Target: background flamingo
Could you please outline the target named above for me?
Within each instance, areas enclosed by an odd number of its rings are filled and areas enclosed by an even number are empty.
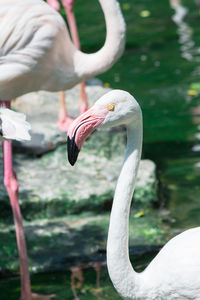
[[[61,0],[65,10],[71,34],[72,40],[77,49],[81,49],[80,45],[80,41],[75,17],[74,12],[74,1],[72,0]],[[60,105],[58,117],[58,127],[59,127],[61,131],[66,131],[68,128],[73,119],[69,117],[67,111],[65,101],[65,92],[63,91],[61,92],[60,93]],[[85,89],[85,83],[81,81],[80,86],[80,96],[79,107],[80,113],[82,113],[86,111],[88,107],[88,102],[87,95]],[[60,5],[58,1],[56,0],[47,0],[47,3],[51,6],[56,10],[59,11],[60,9]]]
[[[125,40],[125,25],[118,2],[115,0],[99,0],[104,13],[107,27],[107,32],[106,41],[103,47],[96,53],[87,55],[78,50],[71,41],[64,21],[58,13],[41,0],[17,0],[13,2],[12,0],[0,0],[0,25],[3,29],[0,39],[0,99],[4,99],[6,106],[10,107],[10,100],[26,93],[39,90],[58,91],[64,90],[72,87],[78,83],[106,70],[119,58],[123,51]],[[20,211],[18,201],[18,184],[13,170],[12,161],[12,151],[11,144],[5,142],[3,147],[4,155],[4,166],[5,170],[4,179],[4,183],[8,192],[13,210],[16,228],[17,242],[20,260],[21,286],[21,300],[28,300],[32,299],[26,247]]]
[[[138,167],[140,162],[142,146],[142,115],[140,107],[136,101],[129,93],[119,90],[115,90],[108,93],[99,99],[92,108],[75,120],[69,128],[68,147],[68,154],[69,162],[73,165],[76,161],[79,152],[85,139],[89,136],[94,129],[101,125],[104,127],[120,125],[125,125],[127,130],[127,147],[125,156],[121,171],[117,183],[110,220],[107,245],[107,263],[110,277],[119,294],[125,299],[156,300],[154,299],[166,300],[187,299],[198,300],[200,293],[200,227],[194,228],[186,231],[172,239],[165,245],[145,270],[141,273],[135,272],[131,265],[128,252],[128,227],[131,202],[137,174]]]

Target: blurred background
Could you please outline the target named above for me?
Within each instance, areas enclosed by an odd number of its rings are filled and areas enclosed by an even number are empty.
[[[134,267],[140,272],[169,238],[186,229],[199,225],[200,201],[200,29],[200,15],[197,1],[189,0],[133,0],[119,0],[127,27],[127,39],[125,53],[112,68],[94,80],[88,82],[89,99],[96,93],[102,94],[110,88],[124,89],[133,94],[142,108],[144,125],[143,162],[130,218],[130,251]],[[48,151],[37,149],[31,153],[22,154],[17,144],[14,164],[20,177],[26,181],[19,192],[27,239],[27,244],[32,274],[32,289],[38,293],[56,294],[56,299],[120,299],[112,286],[108,276],[105,262],[106,258],[106,239],[113,192],[125,149],[125,133],[123,128],[117,128],[105,133],[100,131],[86,143],[79,165],[73,169],[69,166],[66,173],[66,136],[61,137],[56,133],[54,140],[58,141],[56,145],[48,144]],[[20,290],[18,257],[11,211],[6,191],[1,186],[0,195],[0,300],[14,300],[19,299]],[[89,53],[95,52],[103,45],[105,38],[105,24],[103,14],[98,1],[76,0],[74,8],[80,36],[82,51]],[[66,19],[63,6],[60,13]],[[69,96],[77,92],[75,87]],[[87,174],[89,167],[91,175]],[[90,91],[97,86],[95,91]]]

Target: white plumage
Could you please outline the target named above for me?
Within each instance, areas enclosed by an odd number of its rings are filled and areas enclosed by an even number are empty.
[[[101,97],[88,111],[73,122],[69,130],[68,146],[69,158],[74,165],[77,158],[77,154],[80,148],[76,144],[77,141],[81,147],[85,138],[88,137],[94,128],[94,121],[99,119],[103,120],[100,126],[106,127],[110,127],[118,125],[125,125],[127,130],[127,146],[124,160],[116,187],[110,219],[107,246],[107,264],[110,277],[118,293],[126,300],[200,300],[200,227],[194,228],[186,231],[170,240],[162,249],[143,272],[137,273],[132,266],[129,257],[129,248],[128,244],[129,238],[129,220],[130,208],[140,160],[142,147],[142,114],[139,105],[133,97],[129,93],[119,90],[114,90]],[[109,109],[112,105],[113,109]]]
[[[11,110],[4,107],[0,107],[0,118],[1,124],[2,138],[10,140],[10,139],[19,140],[30,140],[31,138],[29,132],[31,128],[30,124],[26,121],[26,117],[23,113],[19,113]]]
[[[125,25],[118,2],[115,0],[99,0],[104,12],[107,28],[107,32],[106,41],[103,47],[97,52],[93,54],[86,54],[78,50],[71,41],[64,21],[60,15],[42,0],[0,0],[0,26],[1,30],[0,41],[0,99],[9,100],[26,93],[41,90],[58,91],[67,89],[88,78],[105,71],[120,57],[124,49],[125,37]]]

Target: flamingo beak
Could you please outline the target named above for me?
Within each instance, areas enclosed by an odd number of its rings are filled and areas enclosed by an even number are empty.
[[[2,123],[2,119],[0,117],[0,138],[3,137]]]
[[[98,109],[98,113],[95,111],[94,106],[74,120],[70,127],[68,131],[67,147],[68,153],[68,159],[72,167],[75,163],[78,157],[78,155],[82,146],[84,142],[91,134],[94,130],[102,124],[108,112],[109,111],[103,108]]]

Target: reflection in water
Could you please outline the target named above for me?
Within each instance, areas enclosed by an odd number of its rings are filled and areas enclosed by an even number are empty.
[[[77,288],[79,291],[80,289],[82,293],[84,293],[86,292],[82,289],[81,288],[83,284],[84,281],[83,270],[81,266],[75,266],[77,267],[73,267],[69,270],[71,270],[71,286],[74,297],[74,300],[80,300],[80,299],[77,294]]]
[[[177,24],[178,28],[177,32],[179,36],[179,42],[181,45],[180,49],[181,49],[182,54],[181,55],[182,57],[189,61],[196,62],[200,62],[200,47],[195,47],[195,43],[192,38],[193,29],[184,21],[184,19],[188,12],[188,9],[182,5],[181,0],[170,0],[170,5],[175,11],[175,13],[172,18],[175,23]],[[192,123],[198,125],[197,127],[197,131],[195,135],[195,137],[199,142],[200,138],[200,106],[190,108],[190,112],[192,116]],[[199,76],[200,74],[200,67],[197,63],[197,65],[193,72],[192,71],[192,76]],[[200,152],[200,145],[199,143],[195,145],[194,145],[192,149],[192,151],[196,152]],[[199,8],[200,8],[200,0],[195,0],[195,1]],[[199,167],[199,163],[194,165]]]
[[[195,47],[195,43],[192,38],[193,29],[184,21],[184,19],[188,12],[188,8],[182,5],[181,0],[170,0],[170,6],[175,10],[175,14],[172,16],[172,20],[175,22],[178,27],[177,34],[178,32],[179,38],[179,42],[181,45],[180,49],[182,54],[180,55],[184,58],[189,61],[193,61],[200,62],[200,55],[199,57],[200,51],[200,47],[196,48]]]
[[[92,265],[93,268],[96,272],[96,289],[93,289],[92,292],[96,298],[97,300],[101,300],[103,299],[102,296],[102,291],[100,283],[100,278],[102,267],[102,262],[96,262],[92,263]]]
[[[84,278],[83,269],[84,271],[83,267],[79,266],[75,266],[75,267],[70,268],[71,272],[71,288],[73,293],[74,299],[72,300],[80,300],[80,298],[78,296],[79,291],[83,294],[87,293],[86,292],[83,288]],[[95,271],[96,273],[96,288],[91,289],[91,293],[95,296],[97,300],[102,300],[102,291],[100,283],[100,278],[102,267],[102,262],[96,261],[98,262],[93,262],[90,264]]]
[[[95,262],[94,264],[93,262],[93,267],[96,272],[96,286],[99,290],[100,286],[100,277],[102,266],[102,262]]]
[[[200,106],[194,106],[196,107],[191,107],[190,112],[192,116],[192,120],[193,124],[198,124],[196,125],[200,124]]]
[[[196,125],[198,125],[197,128],[197,132],[195,133],[195,137],[199,142],[200,138],[200,124],[199,126],[200,122],[200,106],[195,106],[190,109],[190,112],[192,116],[192,123]],[[200,144],[199,143],[195,144],[192,148],[192,151],[195,152],[200,152]],[[195,167],[199,167],[200,166],[200,162],[194,164]]]

